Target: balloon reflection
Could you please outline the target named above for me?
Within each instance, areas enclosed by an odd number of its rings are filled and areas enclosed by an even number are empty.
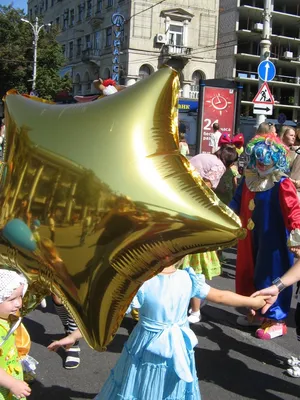
[[[0,243],[1,262],[19,269],[30,279],[31,285],[25,303],[24,312],[31,310],[48,293],[52,292],[61,298],[74,317],[88,343],[97,350],[104,350],[114,335],[133,296],[144,281],[187,254],[232,245],[243,233],[239,220],[205,185],[186,159],[179,154],[177,128],[178,74],[170,68],[163,68],[149,78],[119,93],[92,102],[73,105],[54,105],[24,97],[12,92],[6,96],[7,146],[4,163],[7,173],[2,181],[1,218],[2,227],[10,220],[16,218],[29,227],[36,218],[42,223],[39,229],[40,241],[35,251],[12,235],[5,236],[4,231]],[[55,243],[49,242],[50,234]]]

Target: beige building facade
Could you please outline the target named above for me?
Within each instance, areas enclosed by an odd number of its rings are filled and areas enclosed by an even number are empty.
[[[182,58],[186,64],[181,76],[181,96],[187,98],[198,98],[198,78],[209,79],[215,78],[217,32],[219,9],[219,0],[179,0],[167,1],[95,0],[28,0],[28,17],[32,22],[36,16],[43,18],[44,22],[57,25],[60,32],[57,39],[62,46],[66,61],[65,67],[61,70],[61,74],[69,73],[72,78],[74,95],[89,95],[95,92],[92,81],[100,77],[105,79],[114,76],[114,70],[118,71],[119,83],[128,86],[150,75],[171,58]],[[120,33],[116,39],[113,15],[117,13],[124,16],[124,23],[119,29]],[[114,41],[120,37],[117,55],[112,54],[116,48]]]

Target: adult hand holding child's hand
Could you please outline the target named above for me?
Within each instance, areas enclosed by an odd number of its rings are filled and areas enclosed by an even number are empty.
[[[273,304],[274,304],[277,299],[279,293],[277,285],[273,285],[269,287],[256,292],[251,295],[252,298],[257,298],[261,296],[265,299],[265,304],[261,307],[261,314],[265,314],[271,306]],[[252,308],[251,312],[253,316],[257,313],[255,313],[255,308]]]
[[[268,300],[269,302],[270,296],[271,295],[265,295],[264,293],[260,293],[256,296],[254,297],[253,295],[251,296],[252,300],[252,308],[253,310],[257,310],[264,309],[267,305]]]

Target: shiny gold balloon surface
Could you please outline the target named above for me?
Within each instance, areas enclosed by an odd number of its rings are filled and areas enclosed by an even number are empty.
[[[75,319],[89,345],[98,350],[104,350],[115,334],[131,300],[141,284],[164,268],[188,254],[232,245],[243,233],[239,220],[213,193],[202,181],[186,159],[180,155],[177,145],[177,109],[179,82],[177,72],[167,67],[121,92],[90,103],[70,105],[53,105],[27,98],[12,92],[6,96],[7,143],[4,167],[6,176],[2,188],[1,209],[7,211],[4,220],[20,217],[29,225],[37,218],[42,222],[39,235],[50,237],[51,214],[55,224],[55,247],[47,240],[42,240],[35,251],[11,239],[2,238],[1,246],[2,262],[21,270],[30,279],[32,299],[27,304],[28,310],[47,293],[52,292],[61,297]]]

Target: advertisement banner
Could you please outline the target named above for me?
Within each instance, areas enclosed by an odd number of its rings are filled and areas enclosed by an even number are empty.
[[[211,149],[209,143],[210,136],[213,131],[212,125],[217,122],[220,126],[220,131],[223,133],[228,133],[231,137],[234,133],[236,96],[236,92],[234,89],[214,87],[208,87],[204,86],[203,91],[201,122],[200,152],[205,153],[210,153]]]

